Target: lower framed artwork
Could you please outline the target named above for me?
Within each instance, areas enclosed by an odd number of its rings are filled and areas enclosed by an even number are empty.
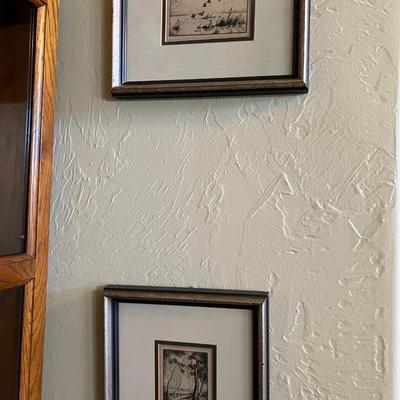
[[[224,400],[268,400],[268,294],[264,292],[234,291],[181,288],[138,287],[132,286],[106,286],[104,290],[105,378],[105,400]]]

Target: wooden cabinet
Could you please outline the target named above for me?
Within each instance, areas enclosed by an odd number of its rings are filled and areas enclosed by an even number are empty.
[[[1,0],[0,5],[0,374],[1,400],[36,400],[41,398],[41,384],[44,335],[47,270],[53,139],[58,4],[56,0]]]

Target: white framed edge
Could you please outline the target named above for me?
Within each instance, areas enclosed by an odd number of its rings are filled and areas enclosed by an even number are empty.
[[[124,99],[169,98],[190,97],[210,97],[223,96],[254,95],[299,94],[309,93],[309,62],[310,40],[310,15],[311,9],[310,4],[311,0],[294,0],[294,7],[297,11],[293,23],[295,28],[294,39],[294,46],[297,50],[293,52],[293,63],[297,65],[292,76],[280,78],[272,78],[248,81],[238,78],[223,81],[210,79],[205,81],[200,84],[196,82],[188,82],[182,83],[178,81],[172,83],[156,82],[144,83],[126,82],[125,48],[126,24],[126,0],[113,0],[112,13],[112,82],[111,93],[115,98]]]
[[[113,315],[112,308],[113,302],[111,298],[104,296],[104,312],[103,310],[104,316],[104,400],[114,400],[113,387],[113,375],[114,367],[113,363],[114,357],[113,350]]]
[[[122,86],[123,62],[122,58],[123,54],[122,47],[123,34],[122,30],[123,24],[122,17],[123,19],[123,14],[122,10],[123,2],[122,0],[113,0],[112,5],[112,88]]]
[[[310,36],[311,8],[311,0],[304,0],[303,3],[304,11],[301,13],[305,16],[302,19],[304,26],[299,26],[299,41],[303,42],[304,44],[302,51],[300,52],[301,60],[299,63],[299,75],[300,79],[304,84],[308,93],[309,83],[309,79],[310,47]]]
[[[261,342],[263,344],[261,349],[260,354],[262,354],[261,358],[259,362],[261,363],[260,369],[263,376],[259,378],[262,386],[261,391],[262,389],[261,399],[270,399],[269,384],[269,328],[269,320],[268,316],[269,310],[269,296],[267,295],[261,307],[261,316],[258,317],[258,319],[265,322],[265,327],[258,333],[262,338]]]

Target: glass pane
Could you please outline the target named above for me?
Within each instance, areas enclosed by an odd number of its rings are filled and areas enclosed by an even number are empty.
[[[22,333],[23,313],[24,287],[18,287],[16,288],[0,291],[0,378],[1,398],[9,400],[17,400],[19,392],[19,377]]]
[[[25,252],[26,242],[26,229],[29,159],[30,119],[31,103],[31,90],[33,74],[32,66],[33,56],[33,43],[35,19],[35,9],[25,0],[0,1],[0,189],[0,256],[21,253]]]

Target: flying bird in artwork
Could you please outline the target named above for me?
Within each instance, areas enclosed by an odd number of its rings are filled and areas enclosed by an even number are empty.
[[[202,16],[204,16],[204,11],[202,11],[202,12],[197,14],[197,15]]]
[[[196,14],[191,14],[191,18],[193,18],[193,20],[196,16]]]

